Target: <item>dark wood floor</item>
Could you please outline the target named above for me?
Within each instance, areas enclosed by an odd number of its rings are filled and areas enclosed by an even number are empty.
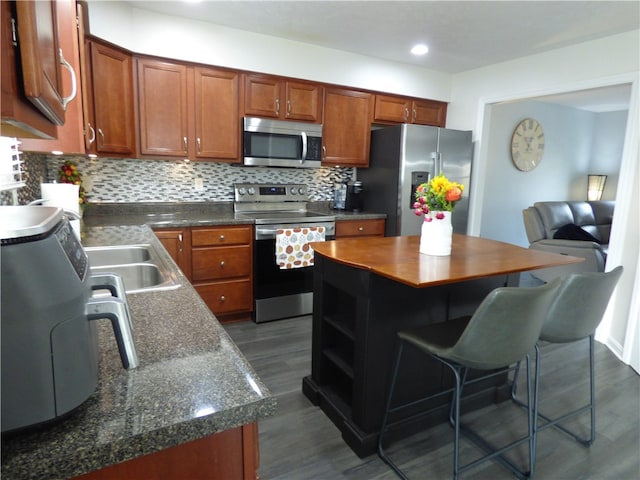
[[[361,460],[344,443],[338,430],[320,410],[311,404],[301,392],[302,378],[310,373],[311,317],[301,317],[262,324],[247,322],[228,325],[225,328],[278,400],[277,415],[260,421],[261,480],[380,480],[397,478],[375,454]],[[558,480],[581,479],[614,480],[640,480],[640,377],[629,367],[623,364],[605,347],[596,342],[597,435],[595,443],[588,450],[552,428],[539,433],[536,478]],[[587,341],[565,346],[548,345],[543,348],[543,370],[541,378],[541,411],[550,414],[575,404],[576,397],[587,399]],[[441,425],[390,447],[389,452],[412,479],[451,479],[451,450],[452,432],[448,425]],[[490,432],[490,436],[496,443],[513,438],[526,430],[524,411],[508,402],[465,415],[464,420],[483,432]],[[491,462],[486,462],[464,474],[462,478],[478,480],[512,478],[503,468]],[[467,463],[480,453],[464,440],[461,449],[461,461]],[[582,432],[587,432],[588,416],[584,415],[573,424]],[[524,462],[527,451],[523,449],[512,452],[511,459]]]

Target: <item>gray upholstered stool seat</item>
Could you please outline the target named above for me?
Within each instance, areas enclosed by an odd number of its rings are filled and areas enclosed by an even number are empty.
[[[402,478],[407,478],[400,468],[390,459],[384,448],[383,438],[389,422],[389,417],[410,406],[414,406],[444,393],[440,392],[424,399],[400,405],[393,405],[393,394],[404,347],[410,344],[423,353],[432,357],[450,369],[453,373],[455,382],[449,420],[454,428],[453,478],[458,478],[459,473],[489,459],[497,460],[520,478],[532,477],[534,471],[535,457],[535,431],[533,425],[537,410],[529,374],[527,383],[528,401],[527,434],[511,443],[495,450],[476,433],[467,428],[462,429],[460,418],[461,395],[468,369],[489,371],[488,375],[496,375],[525,358],[528,372],[530,364],[529,353],[533,351],[539,336],[548,307],[555,296],[560,281],[555,281],[546,285],[529,288],[514,288],[506,287],[495,289],[483,301],[471,317],[455,319],[399,332],[395,365],[387,396],[387,407],[383,418],[378,445],[379,456]],[[490,453],[464,466],[459,465],[459,437],[461,432]],[[527,441],[530,449],[528,471],[521,470],[503,456],[504,452]],[[535,376],[533,389],[537,388],[537,376]],[[480,377],[472,380],[474,382],[484,378]]]
[[[589,341],[590,399],[589,403],[566,413],[553,419],[539,412],[538,417],[537,431],[553,426],[569,435],[585,446],[591,445],[595,438],[595,371],[593,344],[595,331],[603,316],[611,296],[622,273],[623,267],[619,266],[609,272],[592,272],[571,274],[562,280],[558,294],[550,306],[540,334],[540,340],[552,343],[568,343],[586,339]],[[569,430],[559,423],[586,412],[590,412],[590,435],[585,438]],[[527,406],[517,398],[517,378],[518,370],[516,370],[512,391],[513,400],[523,406]],[[535,370],[540,371],[541,367],[538,363]]]

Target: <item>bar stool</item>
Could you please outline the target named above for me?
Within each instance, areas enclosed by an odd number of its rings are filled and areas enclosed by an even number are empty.
[[[440,395],[453,392],[450,408],[450,422],[454,430],[453,476],[456,480],[460,473],[488,459],[495,459],[520,478],[532,477],[534,472],[535,454],[535,437],[534,420],[537,414],[536,405],[537,373],[534,377],[533,393],[531,387],[531,376],[527,376],[528,435],[498,449],[493,448],[478,434],[460,423],[460,400],[468,369],[493,372],[480,378],[473,379],[474,382],[502,373],[521,360],[525,358],[528,375],[530,368],[529,352],[533,351],[539,336],[548,307],[555,296],[560,282],[556,280],[540,287],[523,288],[503,287],[493,290],[483,301],[471,317],[465,317],[398,332],[397,351],[394,369],[387,397],[387,402],[378,443],[378,454],[394,471],[402,479],[408,478],[384,451],[383,438],[390,415],[410,406],[414,406]],[[453,389],[393,407],[393,395],[404,347],[408,344],[439,361],[453,372],[455,383]],[[463,433],[482,448],[490,452],[482,457],[463,466],[459,466],[459,447],[460,433]],[[527,471],[522,471],[501,454],[525,441],[529,443],[529,463]]]
[[[553,419],[539,412],[537,417],[547,423],[540,425],[536,422],[536,430],[540,431],[552,426],[570,436],[583,445],[589,447],[595,439],[595,398],[594,351],[593,347],[595,331],[600,322],[609,302],[610,298],[623,271],[623,267],[619,266],[609,272],[587,272],[568,275],[562,282],[557,296],[551,304],[540,334],[540,340],[552,343],[570,343],[586,339],[589,341],[590,399],[588,404]],[[590,437],[584,438],[559,424],[563,421],[588,411],[590,412]],[[517,380],[519,368],[516,368],[512,388],[512,398],[519,405],[527,408],[526,404],[517,398]],[[537,364],[536,371],[540,371],[541,367]],[[535,349],[540,350],[537,344]]]

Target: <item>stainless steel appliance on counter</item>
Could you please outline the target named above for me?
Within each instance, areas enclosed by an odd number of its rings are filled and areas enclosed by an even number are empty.
[[[96,278],[91,276],[88,257],[60,208],[40,206],[1,206],[0,210],[1,268],[1,424],[3,433],[52,420],[66,414],[84,402],[94,391],[98,381],[98,357],[97,334],[93,320],[107,318],[112,321],[124,368],[137,367],[137,356],[133,345],[130,320],[124,291],[116,286],[123,284],[104,274]],[[92,289],[111,291],[114,297],[92,297]]]
[[[262,322],[310,314],[312,310],[313,286],[313,267],[305,267],[290,269],[281,269],[276,262],[276,234],[279,229],[290,229],[308,227],[324,227],[326,240],[335,239],[335,216],[308,211],[308,196],[306,184],[234,184],[235,198],[234,208],[236,217],[253,219],[255,223],[254,252],[254,318],[256,322]]]
[[[349,211],[358,212],[362,211],[364,208],[364,201],[363,203],[364,193],[363,182],[358,180],[354,181],[350,181],[347,183],[347,187],[345,205],[345,210]]]
[[[472,132],[417,125],[403,124],[373,131],[371,135],[370,167],[358,170],[358,179],[363,181],[366,186],[363,195],[367,210],[387,213],[385,236],[419,235],[421,226],[421,219],[415,215],[412,206],[415,200],[414,194],[417,186],[442,173],[450,180],[460,183],[464,186],[463,198],[456,203],[452,218],[453,230],[457,233],[466,233],[469,209],[469,196],[471,177],[471,166],[473,151]]]
[[[248,166],[267,166],[305,168],[320,168],[323,153],[322,140],[322,125],[309,123],[246,117],[243,122],[243,165]]]

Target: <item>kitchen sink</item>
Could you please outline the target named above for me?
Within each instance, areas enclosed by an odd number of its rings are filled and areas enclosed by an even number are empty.
[[[149,291],[167,290],[178,288],[180,285],[170,267],[158,254],[153,246],[148,244],[138,245],[108,246],[102,247],[86,247],[85,250],[89,258],[90,269],[93,274],[104,273],[113,273],[119,275],[122,279],[126,293],[135,293]]]
[[[112,265],[128,264],[149,261],[151,258],[150,249],[150,245],[127,245],[125,246],[99,247],[87,247],[85,250],[89,258],[91,267],[98,267]]]
[[[163,274],[158,266],[148,263],[134,263],[132,264],[92,267],[91,271],[95,273],[114,273],[118,275],[122,278],[126,292],[131,293],[153,288],[157,289],[164,286],[170,286],[172,283]]]

